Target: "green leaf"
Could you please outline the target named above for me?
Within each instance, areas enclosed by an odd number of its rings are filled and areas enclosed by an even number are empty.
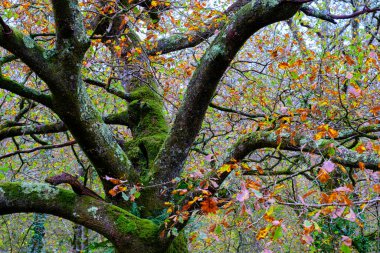
[[[282,227],[280,226],[278,226],[275,231],[274,233],[273,240],[276,240],[280,238],[280,236],[281,238],[283,234],[282,231]]]
[[[351,248],[348,246],[344,244],[343,244],[340,249],[342,249],[340,250],[344,253],[351,253]]]

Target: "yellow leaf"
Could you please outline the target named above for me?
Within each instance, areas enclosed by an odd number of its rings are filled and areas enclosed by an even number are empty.
[[[256,239],[259,240],[263,239],[267,236],[269,229],[269,227],[264,227],[266,228],[261,228],[257,234]]]
[[[151,4],[152,7],[154,7],[158,6],[158,2],[156,1],[152,1]]]
[[[324,137],[325,133],[326,132],[318,132],[314,137],[315,140],[318,140]]]

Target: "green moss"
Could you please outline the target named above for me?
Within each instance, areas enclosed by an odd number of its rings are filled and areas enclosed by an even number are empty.
[[[179,234],[173,241],[166,252],[167,253],[187,253],[188,251],[188,243],[187,238],[184,232],[182,230]]]
[[[24,183],[5,183],[1,184],[2,194],[8,199],[27,199],[33,201],[44,201],[59,202],[60,206],[64,202],[64,206],[71,210],[74,208],[76,195],[71,191],[61,189],[51,186],[47,184],[31,183]]]
[[[162,146],[167,136],[168,130],[168,125],[165,119],[162,100],[149,86],[141,86],[132,91],[130,95],[133,100],[129,105],[128,110],[128,114],[130,125],[134,139],[126,144],[126,148],[128,157],[132,162],[140,171],[140,182],[144,183],[148,182],[152,173],[152,168],[154,161]]]
[[[120,230],[127,234],[136,234],[137,227],[135,222],[129,219],[123,215],[121,215],[117,218],[116,223],[116,224]]]
[[[115,224],[118,230],[128,234],[131,234],[145,240],[153,242],[158,240],[158,236],[159,228],[153,221],[146,219],[142,219],[129,213],[122,209],[118,207],[114,206],[109,206],[107,212],[116,218]]]

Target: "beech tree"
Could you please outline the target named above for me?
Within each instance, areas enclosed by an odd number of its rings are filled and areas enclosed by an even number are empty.
[[[2,2],[0,25],[0,44],[2,48],[0,86],[1,119],[0,126],[1,154],[0,211],[2,215],[25,212],[50,214],[69,220],[99,233],[110,241],[118,252],[188,252],[188,235],[182,232],[192,224],[194,216],[238,210],[242,217],[250,217],[263,211],[261,218],[266,224],[258,227],[247,220],[244,227],[255,231],[256,240],[278,241],[286,221],[276,218],[276,206],[291,207],[300,221],[300,241],[308,245],[318,245],[318,232],[326,220],[344,219],[361,226],[369,212],[379,212],[380,129],[379,112],[380,54],[378,48],[379,42],[380,6],[374,1],[253,0],[211,2],[193,1],[152,1],[40,0],[32,2],[7,0]],[[341,232],[342,249],[348,251],[351,246],[359,250],[360,245],[345,232]],[[38,180],[18,175],[26,167],[37,169],[44,164],[45,171],[36,172]],[[101,189],[84,184],[92,169],[96,173]],[[35,166],[30,155],[60,150],[66,153],[50,153]],[[362,235],[375,241],[379,234],[378,228]],[[55,164],[58,157],[65,166],[58,169]],[[228,188],[226,181],[234,182],[235,186]],[[62,188],[61,184],[69,184],[72,189]]]

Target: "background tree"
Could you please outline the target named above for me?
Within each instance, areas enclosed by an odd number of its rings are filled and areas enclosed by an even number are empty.
[[[334,249],[348,250],[375,247],[379,234],[379,106],[379,7],[377,1],[310,1],[304,0],[239,1],[234,2],[98,1],[54,0],[50,1],[3,1],[0,23],[0,45],[4,50],[1,60],[0,96],[1,112],[0,137],[3,149],[1,156],[0,214],[30,212],[51,214],[71,221],[105,236],[119,252],[187,252],[187,236],[198,247],[196,238],[201,237],[199,214],[217,213],[217,217],[207,230],[208,243],[217,247],[221,236],[233,226],[234,244],[229,246],[243,253],[247,242],[246,231],[253,231],[256,240],[247,244],[257,250],[283,248],[284,238],[299,235],[300,241],[312,249],[317,247],[323,250],[334,240]],[[86,241],[90,235],[81,228],[74,235]],[[74,239],[77,251],[89,246]],[[62,183],[70,184],[73,191],[55,187]],[[186,227],[194,231],[187,235],[182,232]]]

